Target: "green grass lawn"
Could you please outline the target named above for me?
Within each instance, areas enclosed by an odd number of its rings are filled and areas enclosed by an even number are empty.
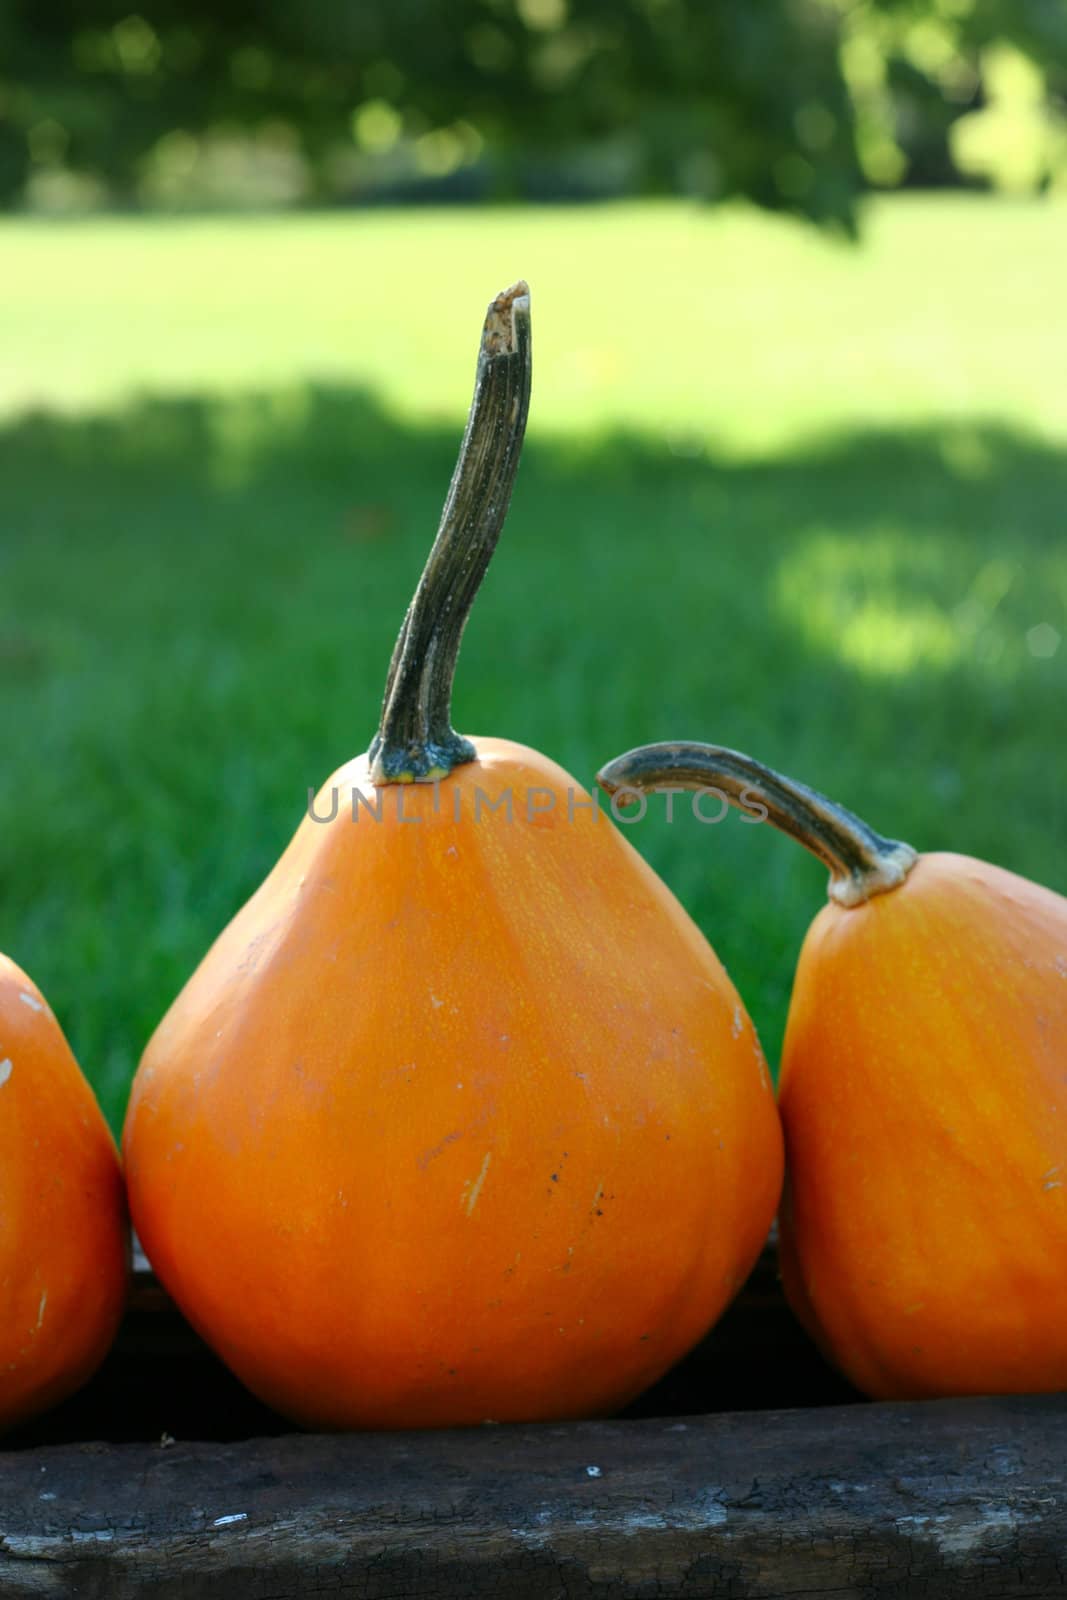
[[[457,698],[458,726],[535,744],[589,783],[599,762],[647,738],[704,737],[739,746],[821,787],[918,846],[975,852],[1067,891],[1067,321],[1061,311],[1067,208],[969,198],[903,197],[874,205],[858,249],[740,209],[707,213],[675,205],[467,212],[372,213],[281,219],[0,224],[0,933],[0,944],[44,987],[115,1123],[146,1036],[215,934],[276,859],[314,784],[370,740],[394,633],[435,528],[470,393],[480,316],[491,293],[522,273],[533,285],[535,376],[529,441],[507,529],[463,647]],[[741,989],[773,1059],[779,1047],[796,948],[824,893],[825,873],[790,843],[731,818],[716,828],[649,821],[629,831],[702,924]]]

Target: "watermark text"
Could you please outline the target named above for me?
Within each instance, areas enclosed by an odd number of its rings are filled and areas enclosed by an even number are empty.
[[[549,816],[571,825],[588,814],[595,822],[602,812],[601,795],[570,784],[564,791],[539,785],[490,791],[477,784],[472,789],[435,781],[427,785],[394,784],[373,788],[368,794],[357,786],[342,791],[337,785],[324,792],[308,788],[307,815],[313,822],[325,825],[335,822],[342,813],[342,795],[348,796],[343,810],[355,824],[380,824],[388,818],[402,825],[419,825],[435,816],[448,815],[456,822],[468,816],[476,825],[488,821],[509,826],[520,820],[530,825]],[[722,823],[734,806],[743,824],[765,822],[769,813],[754,791],[743,789],[735,800],[719,787],[707,786],[693,789],[665,786],[648,789],[621,788],[604,800],[604,807],[616,822],[626,827],[645,821],[654,803],[667,824],[674,824],[681,816],[708,827]],[[411,791],[433,791],[429,809],[424,801],[414,801]]]

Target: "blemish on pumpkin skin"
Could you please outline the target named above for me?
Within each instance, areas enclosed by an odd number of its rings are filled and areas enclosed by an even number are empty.
[[[20,1001],[34,1011],[39,1013],[46,1010],[45,1005],[34,996],[26,991],[20,991],[19,996]]]
[[[1044,1191],[1048,1191],[1063,1187],[1062,1179],[1057,1175],[1062,1171],[1061,1167],[1057,1165],[1050,1168],[1043,1176],[1042,1187]]]
[[[0,1061],[0,1087],[7,1083],[11,1077],[13,1070],[13,1062],[8,1058]]]
[[[743,1019],[740,1005],[735,1005],[733,1014],[732,1027],[732,1036],[735,1040],[740,1036],[743,1030]]]
[[[48,1299],[48,1292],[46,1290],[42,1292],[39,1304],[37,1318],[34,1332],[39,1332],[42,1326]]]
[[[478,1175],[474,1181],[465,1185],[461,1201],[469,1218],[472,1214],[480,1195],[491,1160],[492,1151],[487,1151]]]

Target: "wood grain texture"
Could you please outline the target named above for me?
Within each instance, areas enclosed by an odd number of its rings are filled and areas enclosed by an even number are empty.
[[[10,1452],[0,1462],[0,1595],[235,1600],[331,1595],[363,1600],[456,1600],[488,1595],[510,1600],[573,1600],[597,1597],[895,1596],[1044,1596],[1063,1593],[1067,1527],[1066,1397],[835,1407],[697,1418],[496,1428],[432,1434],[291,1436],[229,1444],[71,1446]]]

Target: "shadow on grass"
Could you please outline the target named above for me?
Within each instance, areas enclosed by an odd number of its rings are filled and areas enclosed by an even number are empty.
[[[0,802],[0,943],[47,988],[114,1120],[142,1042],[215,933],[268,869],[300,815],[307,787],[369,742],[394,635],[435,528],[461,430],[400,422],[358,390],[296,388],[262,395],[141,401],[126,412],[96,417],[25,416],[0,430],[0,720],[7,767]],[[600,761],[649,738],[704,737],[743,747],[842,798],[886,830],[929,848],[955,846],[1067,889],[1064,850],[1067,761],[1067,566],[1062,527],[1067,455],[995,425],[849,435],[763,462],[712,460],[699,445],[620,436],[530,440],[506,533],[463,649],[455,710],[460,728],[508,735],[550,752],[587,784]],[[630,832],[713,938],[775,1055],[797,946],[822,893],[821,869],[764,830],[652,818]]]

